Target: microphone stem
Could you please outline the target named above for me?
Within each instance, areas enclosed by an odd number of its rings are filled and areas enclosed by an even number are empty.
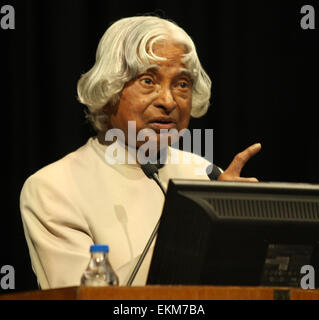
[[[160,224],[160,219],[159,219],[149,239],[147,244],[144,249],[129,279],[127,283],[127,286],[131,286],[138,271],[153,241],[157,234],[158,229]]]
[[[127,283],[127,286],[131,286],[140,267],[143,262],[146,255],[149,249],[157,234],[160,223],[161,218],[160,217],[147,243],[130,277]],[[161,189],[164,195],[164,197],[166,196],[166,192],[162,184],[159,179],[158,175],[155,172],[152,177],[159,186]]]
[[[154,172],[153,177],[155,181],[161,189],[164,195],[165,198],[166,196],[166,191],[163,186],[160,180],[159,179],[158,175],[159,174],[155,173]]]

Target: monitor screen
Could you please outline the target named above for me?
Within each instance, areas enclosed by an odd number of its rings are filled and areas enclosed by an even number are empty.
[[[302,275],[301,268],[305,265],[310,265],[319,272],[319,185],[287,183],[254,183],[184,180],[170,180],[148,278],[147,284],[173,284],[196,285],[288,286],[299,287]],[[315,279],[318,289],[319,273]]]

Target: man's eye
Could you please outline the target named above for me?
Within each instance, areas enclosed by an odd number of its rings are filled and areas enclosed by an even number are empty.
[[[188,82],[184,81],[180,81],[178,84],[179,87],[183,89],[186,88],[190,87],[189,86]]]
[[[145,84],[149,85],[153,84],[153,82],[151,78],[143,78],[141,81]]]

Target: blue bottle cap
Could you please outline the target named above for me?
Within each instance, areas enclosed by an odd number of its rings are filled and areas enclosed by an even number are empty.
[[[95,245],[91,245],[90,250],[91,254],[93,252],[103,252],[108,253],[109,251],[109,246],[107,245],[97,244],[93,244]]]

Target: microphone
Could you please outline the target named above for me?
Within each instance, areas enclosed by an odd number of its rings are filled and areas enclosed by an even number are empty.
[[[141,167],[145,175],[149,178],[155,180],[156,183],[158,184],[162,191],[165,197],[166,197],[166,193],[165,189],[162,184],[158,176],[158,167],[154,164],[149,163],[141,165]]]
[[[223,170],[214,164],[209,165],[206,169],[207,176],[208,176],[210,180],[217,180],[220,175],[223,171]]]
[[[131,286],[140,267],[143,262],[145,257],[149,250],[151,245],[153,242],[157,234],[160,223],[160,219],[159,219],[147,243],[135,267],[127,283],[127,286]],[[160,180],[158,176],[158,169],[156,165],[154,164],[149,163],[141,165],[141,167],[143,171],[147,177],[154,180],[158,184],[162,191],[165,197],[166,197],[166,193],[165,189]]]

